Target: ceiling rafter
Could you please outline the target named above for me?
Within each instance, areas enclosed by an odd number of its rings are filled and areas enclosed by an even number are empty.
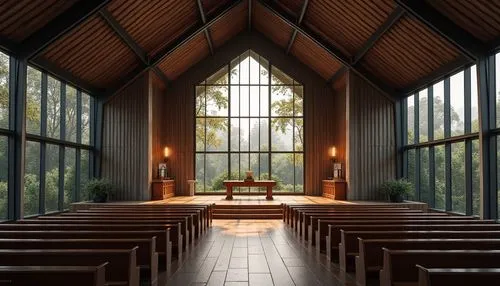
[[[135,53],[142,63],[144,69],[150,68],[159,76],[166,86],[168,86],[169,81],[165,74],[156,67],[150,67],[148,58],[147,54],[137,43],[124,28],[111,14],[105,7],[99,11],[99,15],[105,20],[108,25],[131,50]]]
[[[105,100],[109,99],[115,94],[127,86],[149,69],[149,67],[156,67],[168,56],[199,34],[210,27],[230,12],[234,8],[241,4],[244,0],[236,0],[238,1],[233,1],[219,8],[217,12],[215,12],[213,17],[204,24],[199,24],[189,29],[172,43],[164,48],[156,55],[150,59],[150,66],[145,68],[136,70],[125,77],[123,79],[119,84],[109,90],[109,91],[105,96]]]
[[[416,0],[396,0],[396,3],[410,14],[414,16],[432,30],[442,37],[446,39],[456,47],[457,47],[459,51],[471,60],[475,60],[487,53],[488,49],[485,45],[481,44],[481,41],[471,34],[463,29],[430,5],[424,1]]]
[[[355,66],[363,57],[376,43],[380,38],[384,36],[387,31],[405,14],[405,10],[399,6],[397,6],[384,22],[370,37],[363,45],[361,48],[353,58],[352,63]]]
[[[210,34],[210,32],[207,27],[207,29],[204,29],[204,32],[207,43],[208,44],[211,55],[215,54],[214,53],[213,43]],[[206,22],[206,18],[201,0],[196,0],[198,8],[201,18],[203,24],[207,23]]]
[[[317,35],[310,29],[304,26],[295,24],[295,22],[290,15],[283,11],[280,7],[273,3],[270,3],[258,0],[261,5],[267,10],[279,18],[290,26],[322,48],[347,68],[368,82],[383,93],[390,101],[396,101],[395,96],[395,90],[384,83],[375,77],[368,71],[361,66],[353,67],[351,63],[351,59],[343,53],[342,53],[340,49],[332,45]]]
[[[338,79],[346,72],[349,71],[347,70],[349,69],[344,66],[343,66],[338,70],[327,80],[327,84],[331,84],[335,82]]]
[[[302,22],[306,12],[309,0],[304,0],[299,16],[297,20],[297,25],[301,25]],[[294,29],[294,30],[287,46],[286,53],[288,55],[292,47],[298,32],[297,29]]]
[[[26,39],[19,45],[20,48],[17,54],[20,58],[31,59],[39,55],[50,45],[98,12],[102,8],[106,6],[111,0],[86,0],[84,1],[79,1]]]

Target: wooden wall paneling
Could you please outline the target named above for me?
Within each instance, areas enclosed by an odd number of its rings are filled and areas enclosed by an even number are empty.
[[[111,100],[105,104],[104,109],[103,143],[102,154],[102,176],[112,181],[117,187],[117,191],[113,198],[117,200],[145,200],[149,199],[149,169],[148,158],[150,151],[148,148],[148,128],[149,124],[148,117],[148,92],[147,85],[149,81],[146,75],[140,77]]]
[[[163,140],[164,118],[164,108],[166,93],[166,88],[162,81],[154,72],[150,72],[150,77],[151,79],[149,87],[152,94],[152,120],[150,124],[152,131],[151,141],[152,147],[151,157],[152,163],[151,171],[153,180],[158,177],[158,164],[164,162],[164,155],[163,150],[166,145]]]
[[[347,161],[346,165],[347,179],[349,186],[348,199],[355,200],[371,200],[379,198],[377,190],[381,183],[395,178],[396,151],[394,130],[395,126],[394,115],[394,105],[379,92],[364,80],[349,72],[347,83],[347,121],[348,127],[346,139],[347,145]]]

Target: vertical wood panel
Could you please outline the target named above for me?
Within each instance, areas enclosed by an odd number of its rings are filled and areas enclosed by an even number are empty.
[[[117,191],[113,198],[117,200],[144,200],[149,199],[148,187],[149,183],[148,176],[148,158],[149,154],[148,145],[148,90],[146,87],[148,82],[147,75],[139,78],[133,83],[117,95],[109,102],[105,104],[104,109],[103,143],[102,156],[102,176],[111,180],[117,187]]]
[[[347,177],[349,187],[348,198],[354,200],[371,200],[379,198],[377,190],[381,183],[396,177],[396,150],[394,132],[395,125],[394,118],[394,105],[367,82],[350,72],[347,77],[346,103],[348,131],[346,133],[347,151],[347,161],[346,165]]]

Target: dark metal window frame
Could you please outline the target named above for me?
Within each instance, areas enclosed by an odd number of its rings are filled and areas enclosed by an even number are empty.
[[[301,116],[297,116],[295,112],[295,93],[294,91],[292,101],[293,107],[292,116],[274,116],[271,114],[272,86],[279,86],[292,87],[293,91],[297,87],[301,87],[304,93],[304,86],[293,80],[292,84],[271,84],[273,66],[270,60],[265,59],[259,55],[255,53],[259,58],[259,67],[263,64],[261,59],[267,62],[268,78],[268,82],[261,84],[261,76],[259,76],[259,84],[241,84],[241,63],[247,56],[251,58],[251,51],[247,51],[216,71],[226,68],[228,76],[228,84],[207,84],[205,79],[204,84],[199,84],[194,87],[195,107],[196,108],[197,87],[204,87],[205,91],[205,111],[203,116],[195,116],[194,124],[198,124],[198,119],[217,118],[226,119],[228,123],[228,142],[227,151],[212,151],[206,150],[206,137],[203,151],[198,151],[195,143],[194,146],[195,157],[194,159],[196,171],[196,155],[203,154],[204,158],[204,169],[206,169],[206,160],[207,154],[227,154],[228,166],[228,174],[231,180],[237,178],[232,178],[231,155],[238,154],[238,179],[241,179],[241,154],[248,155],[249,169],[251,162],[250,157],[253,153],[258,155],[259,178],[260,180],[261,166],[260,162],[262,153],[267,155],[269,175],[272,178],[272,154],[293,154],[293,164],[294,192],[279,192],[279,194],[305,194],[304,187],[301,192],[296,192],[296,176],[297,174],[295,164],[297,153],[303,156],[303,173],[302,177],[304,178],[305,162],[305,142],[303,142],[302,152],[295,150],[296,145],[295,138],[295,124],[296,120],[301,120],[304,125],[304,109]],[[250,150],[250,139],[248,142],[249,151],[241,151],[241,138],[239,135],[238,151],[231,150],[231,121],[237,119],[240,127],[241,119],[248,119],[249,125],[252,119],[259,119],[259,142],[257,151]],[[292,119],[292,129],[293,151],[272,151],[272,132],[271,121],[276,118],[281,118]],[[207,106],[206,101],[206,86],[220,86],[228,88],[228,116],[207,116],[206,110]],[[259,87],[259,116],[251,116],[249,111],[249,116],[241,116],[241,86],[248,87],[249,91],[251,87]],[[260,120],[265,119],[268,121],[268,150],[261,151],[260,129],[261,127]],[[239,109],[238,116],[231,116],[231,87],[239,87],[238,95]],[[260,102],[261,96],[261,91],[260,87],[268,87],[268,109],[267,116],[261,116],[261,106]],[[239,70],[238,75],[239,79],[237,84],[231,82],[231,63],[237,60]],[[214,193],[206,191],[206,174],[204,171],[204,179],[203,192],[195,192],[202,194]],[[249,81],[251,76],[251,68],[249,64],[248,69]],[[249,109],[251,98],[249,95]],[[206,135],[206,120],[205,123],[204,121]],[[195,134],[194,138],[196,138],[196,127]],[[241,192],[234,190],[237,193]]]
[[[435,146],[444,146],[445,150],[445,211],[452,212],[452,196],[451,159],[451,147],[453,143],[464,142],[465,148],[465,190],[466,204],[465,215],[473,215],[473,189],[472,182],[473,178],[472,159],[472,147],[473,141],[479,139],[479,132],[472,132],[471,107],[471,65],[456,73],[464,71],[464,135],[451,136],[451,113],[450,90],[450,78],[453,74],[444,78],[444,139],[434,139],[434,112],[433,108],[434,92],[433,87],[435,83],[427,87],[428,105],[428,127],[429,137],[427,142],[419,142],[419,118],[418,107],[419,99],[418,92],[414,93],[414,123],[415,135],[413,143],[408,144],[407,139],[407,122],[408,110],[407,99],[403,100],[401,115],[403,121],[401,125],[404,129],[402,131],[401,136],[403,136],[403,176],[408,178],[408,150],[415,150],[415,162],[416,198],[420,199],[420,183],[421,178],[420,171],[420,164],[421,160],[420,151],[423,148],[428,148],[429,156],[429,201],[427,202],[431,208],[435,208],[436,175],[435,162]],[[500,127],[497,132],[500,134]]]

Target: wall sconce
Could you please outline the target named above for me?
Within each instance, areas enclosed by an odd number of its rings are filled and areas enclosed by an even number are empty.
[[[169,158],[170,151],[168,147],[165,147],[163,152],[164,156],[164,161],[167,162],[168,160],[168,156]]]
[[[334,145],[331,149],[331,157],[333,162],[335,162],[336,161],[337,151],[335,146]]]
[[[159,163],[158,174],[159,178],[162,179],[166,179],[167,177],[167,166],[168,158],[170,154],[169,149],[168,147],[165,147],[163,151],[164,161],[164,163]]]
[[[331,149],[331,154],[333,169],[333,179],[340,179],[343,177],[342,170],[342,164],[339,162],[337,162],[337,150],[335,146],[334,145]]]

